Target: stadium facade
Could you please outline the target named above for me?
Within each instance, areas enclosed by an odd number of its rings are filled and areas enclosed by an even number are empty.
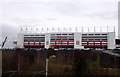
[[[113,49],[116,47],[115,42],[115,32],[51,32],[47,33],[20,33],[18,34],[17,47],[20,48],[47,48],[47,49],[51,46],[53,46],[55,48],[72,48],[76,49],[89,48],[98,48]]]

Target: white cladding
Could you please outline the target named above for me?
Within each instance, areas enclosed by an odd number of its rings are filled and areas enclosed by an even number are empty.
[[[23,43],[24,45],[24,35],[21,33],[20,32],[17,36],[17,48],[24,48]]]
[[[87,42],[82,42],[82,35],[83,33],[76,32],[75,31],[73,38],[74,36],[74,48],[76,49],[80,48],[78,49],[84,48],[82,45],[82,43],[86,43]],[[110,32],[106,33],[107,35],[107,42],[104,43],[108,43],[107,44],[108,49],[112,49],[115,48],[115,32]],[[20,48],[24,48],[24,45],[23,44],[28,42],[24,42],[24,36],[25,34],[19,33],[17,39],[17,47]],[[51,38],[51,34],[53,33],[45,33],[45,48],[47,48],[47,50],[52,42],[50,42]],[[105,34],[101,32],[102,33],[96,33],[98,34]],[[92,33],[91,34],[96,34],[94,32]],[[84,33],[85,34],[89,34],[91,33]],[[68,44],[66,42],[63,43]],[[29,35],[31,34],[26,34],[28,35]],[[89,42],[92,43],[94,42]],[[33,35],[35,35],[34,33]],[[98,35],[100,36],[102,35]],[[72,41],[71,43],[73,43]],[[63,33],[62,32],[62,34],[63,34]],[[31,37],[32,37],[32,36],[31,35]],[[93,39],[94,39],[94,38],[93,37]],[[98,39],[99,39],[99,38],[98,37]]]
[[[118,37],[120,40],[120,0],[118,3]]]
[[[80,33],[74,33],[74,48],[77,49],[83,49],[82,42],[82,34]]]
[[[46,33],[45,36],[45,48],[48,49],[50,45],[50,40],[51,34],[50,33]]]
[[[114,49],[116,47],[115,42],[115,32],[109,32],[107,38],[108,42],[107,47],[108,45],[108,49]]]

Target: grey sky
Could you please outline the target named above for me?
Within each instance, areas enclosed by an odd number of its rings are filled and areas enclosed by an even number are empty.
[[[38,25],[44,27],[62,27],[60,26],[67,27],[73,27],[90,26],[111,26],[116,26],[116,29],[118,24],[117,18],[118,10],[118,1],[120,0],[2,0],[1,3],[1,17],[0,22],[2,27],[3,25],[3,31],[2,33],[4,38],[6,35],[9,36],[11,38],[15,37],[19,30],[19,27],[23,25]]]

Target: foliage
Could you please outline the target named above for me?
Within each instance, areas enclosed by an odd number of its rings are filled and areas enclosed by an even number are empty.
[[[37,54],[34,52],[29,52],[29,62],[30,64],[35,62],[36,58],[37,58]]]
[[[86,59],[81,57],[76,59],[75,59],[73,67],[74,72],[75,70],[76,76],[84,75],[86,71],[87,68]]]

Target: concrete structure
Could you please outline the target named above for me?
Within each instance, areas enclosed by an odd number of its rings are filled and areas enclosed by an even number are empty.
[[[18,37],[17,40],[17,47],[20,48],[24,48],[24,37],[22,33],[20,33],[16,36]]]
[[[111,49],[115,48],[115,32],[52,32],[48,33],[30,33],[32,34],[24,33],[18,34],[18,41],[17,45],[18,44],[17,46],[20,48],[47,48],[48,50],[49,46],[54,46],[56,48],[69,48],[80,49],[84,47],[87,48],[100,48]]]
[[[120,47],[120,0],[118,3],[118,39],[114,40],[116,41],[116,47]]]
[[[120,0],[118,3],[118,39],[120,39]]]
[[[82,43],[82,34],[80,33],[74,33],[74,48],[79,49],[85,48],[83,47],[81,41]]]
[[[50,37],[51,37],[50,33],[46,33],[45,36],[45,48],[49,48],[50,44],[51,46],[50,41]]]
[[[112,33],[108,33],[107,38],[108,45],[107,43],[108,46],[108,49],[112,49],[116,47],[115,38],[115,32],[110,32]]]

